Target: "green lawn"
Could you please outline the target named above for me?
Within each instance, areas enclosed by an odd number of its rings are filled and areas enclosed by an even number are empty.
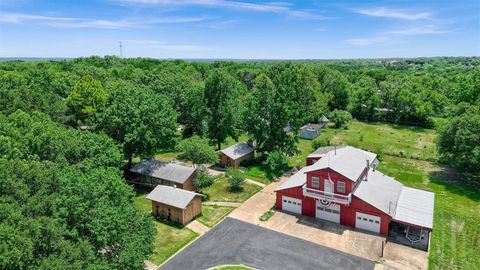
[[[261,190],[259,186],[252,184],[247,183],[247,182],[243,184],[243,189],[240,191],[231,191],[228,181],[225,176],[220,176],[222,177],[217,178],[212,185],[208,187],[201,190],[201,192],[207,196],[210,201],[238,202],[243,202],[252,196],[257,192]]]
[[[471,184],[452,170],[436,163],[437,157],[435,142],[436,135],[435,130],[405,127],[393,125],[352,121],[347,128],[338,130],[328,129],[324,134],[332,144],[345,145],[346,144],[379,153],[381,162],[377,170],[394,177],[399,181],[408,186],[435,192],[435,203],[434,226],[431,241],[429,264],[430,269],[479,269],[480,261],[479,257],[480,251],[480,186]],[[299,147],[302,151],[298,161],[290,159],[291,164],[303,163],[308,151],[312,151],[305,142],[300,142]]]
[[[241,169],[244,173],[245,177],[267,185],[271,183],[271,181],[266,177],[265,166],[261,165],[254,165],[246,168],[241,168]]]
[[[196,219],[198,221],[209,227],[212,227],[216,224],[226,216],[234,209],[236,208],[232,207],[218,206],[207,205],[202,205],[202,215]]]
[[[312,140],[300,139],[297,145],[299,151],[300,152],[295,155],[290,157],[288,157],[288,162],[289,166],[294,167],[301,167],[305,166],[306,158],[307,156],[315,150],[312,146]],[[321,134],[314,140],[322,140],[326,142],[332,140],[333,136],[339,131],[337,129],[329,128],[325,128],[327,129],[322,129]]]
[[[185,227],[177,226],[160,222],[154,220],[157,232],[154,243],[154,252],[149,258],[149,260],[158,265],[162,263],[171,256],[198,236],[198,234]],[[142,209],[140,210],[150,213],[151,211],[151,202],[144,197],[148,192],[148,190],[142,189],[136,189],[135,203]]]

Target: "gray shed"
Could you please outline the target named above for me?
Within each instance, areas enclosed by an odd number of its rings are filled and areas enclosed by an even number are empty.
[[[320,134],[321,130],[321,125],[319,124],[314,124],[310,123],[302,127],[301,128],[301,138],[306,139],[312,140],[314,139]]]

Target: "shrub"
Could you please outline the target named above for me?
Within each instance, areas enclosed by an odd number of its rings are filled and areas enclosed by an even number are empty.
[[[237,191],[242,189],[242,186],[246,179],[244,174],[239,170],[237,169],[229,168],[226,173],[228,180],[230,184],[230,189],[233,191]]]
[[[214,177],[206,173],[207,172],[200,171],[197,175],[197,177],[193,180],[194,184],[197,189],[200,189],[208,187],[212,185],[214,181]]]
[[[317,149],[321,147],[325,147],[329,145],[329,141],[327,140],[322,139],[318,139],[313,141],[312,142],[312,148],[316,150]]]
[[[267,178],[271,180],[279,177],[282,176],[285,171],[288,167],[288,162],[285,156],[282,152],[278,151],[273,151],[275,152],[270,153],[266,160],[265,160],[264,164],[266,167],[266,174]]]
[[[177,151],[181,152],[178,158],[190,161],[196,165],[201,164],[207,164],[216,163],[218,159],[218,155],[213,149],[213,148],[208,145],[208,139],[205,139],[198,136],[194,136],[180,141],[176,148]]]
[[[330,120],[334,123],[336,128],[339,128],[344,127],[352,120],[352,116],[349,112],[341,110],[337,110],[337,109],[330,113]]]

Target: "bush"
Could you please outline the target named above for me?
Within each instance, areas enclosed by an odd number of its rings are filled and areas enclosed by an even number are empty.
[[[334,123],[336,128],[340,128],[345,126],[352,120],[352,116],[349,112],[341,110],[337,110],[337,109],[330,113],[330,120]]]
[[[321,147],[324,147],[329,146],[329,141],[327,140],[322,139],[318,139],[313,141],[312,142],[312,148],[316,150],[317,149]]]
[[[242,189],[242,186],[246,179],[244,174],[240,170],[231,168],[229,168],[226,173],[226,175],[230,184],[230,189],[233,191],[238,191]]]
[[[288,161],[283,153],[279,151],[275,151],[271,153],[270,153],[266,160],[265,160],[264,164],[266,167],[266,174],[267,178],[271,180],[279,177],[282,176],[288,167]]]
[[[206,173],[207,172],[200,171],[197,175],[197,177],[193,180],[194,184],[197,189],[200,189],[208,187],[212,185],[214,181],[214,177]]]

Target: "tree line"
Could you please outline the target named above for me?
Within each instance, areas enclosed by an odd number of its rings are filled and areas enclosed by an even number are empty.
[[[322,115],[328,115],[340,128],[353,117],[360,119],[394,122],[412,122],[428,127],[436,125],[440,134],[438,143],[442,160],[457,168],[472,174],[480,173],[480,59],[476,57],[326,61],[194,62],[147,59],[122,59],[115,57],[90,57],[70,60],[32,62],[12,61],[0,63],[0,184],[2,192],[0,202],[0,238],[4,244],[0,246],[0,269],[140,269],[145,258],[151,253],[154,230],[151,220],[133,205],[133,190],[123,181],[121,169],[125,160],[130,167],[134,157],[151,157],[163,149],[172,150],[175,146],[185,153],[193,153],[191,157],[198,164],[217,158],[208,150],[206,155],[197,155],[207,142],[218,149],[228,137],[238,138],[242,131],[255,141],[257,152],[275,177],[286,165],[284,157],[296,153],[300,126],[318,121]],[[241,179],[232,173],[232,179]]]

